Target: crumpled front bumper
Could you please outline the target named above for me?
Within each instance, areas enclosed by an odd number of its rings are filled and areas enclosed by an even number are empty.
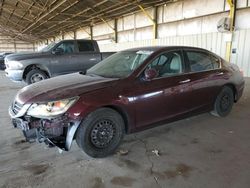
[[[71,119],[65,114],[59,117],[51,119],[40,119],[25,115],[30,105],[24,105],[17,114],[15,113],[12,106],[9,109],[9,115],[11,116],[13,127],[21,129],[27,141],[31,142],[36,141],[40,143],[43,142],[50,146],[56,146],[66,151],[70,150],[71,145],[74,139],[75,133],[81,121],[76,119]]]
[[[13,126],[16,128],[21,129],[26,139],[26,141],[32,142],[36,140],[37,136],[36,133],[36,129],[30,129],[27,121],[25,121],[20,118],[13,118],[12,121]]]

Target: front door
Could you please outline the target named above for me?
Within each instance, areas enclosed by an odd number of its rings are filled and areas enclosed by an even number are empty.
[[[54,76],[75,72],[75,67],[77,67],[74,60],[74,56],[76,53],[75,42],[73,41],[62,41],[56,48],[62,49],[61,50],[62,53],[58,54],[54,54],[50,62],[50,66],[51,74]]]
[[[170,51],[162,54],[155,59],[148,65],[146,69],[155,69],[158,73],[157,77],[149,81],[147,80],[139,80],[135,83],[134,87],[136,88],[134,92],[129,94],[133,101],[136,113],[136,123],[137,129],[148,125],[154,123],[170,118],[175,117],[186,112],[189,105],[189,101],[188,96],[191,94],[188,85],[189,80],[186,74],[184,74],[185,69],[185,65],[183,61],[182,51]]]

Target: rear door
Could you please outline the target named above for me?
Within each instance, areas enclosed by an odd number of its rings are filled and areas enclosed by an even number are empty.
[[[77,49],[78,53],[74,55],[76,58],[78,67],[77,68],[82,70],[86,70],[93,66],[99,62],[101,61],[101,55],[98,49],[96,49],[96,48],[92,41],[79,40],[75,42],[77,43]]]
[[[188,66],[189,71],[188,78],[190,80],[188,88],[189,86],[192,91],[192,94],[189,100],[191,101],[190,106],[190,110],[202,110],[206,111],[212,108],[215,99],[220,89],[220,80],[223,79],[223,71],[219,68],[221,67],[220,63],[220,58],[217,57],[206,51],[200,50],[189,49],[185,49],[184,52],[185,56]]]

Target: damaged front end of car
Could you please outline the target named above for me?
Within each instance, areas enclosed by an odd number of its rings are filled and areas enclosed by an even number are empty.
[[[73,118],[69,116],[66,112],[77,100],[79,98],[71,98],[58,101],[44,103],[40,103],[26,104],[23,105],[15,100],[9,109],[9,113],[12,119],[13,126],[22,130],[25,137],[27,141],[32,142],[36,141],[40,143],[44,142],[46,144],[51,147],[56,146],[63,150],[68,151],[70,148],[76,131],[81,121],[81,118]]]

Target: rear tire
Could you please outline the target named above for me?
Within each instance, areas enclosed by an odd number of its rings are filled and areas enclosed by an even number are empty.
[[[223,87],[221,91],[217,97],[214,104],[214,110],[210,113],[213,115],[219,117],[224,117],[228,115],[230,113],[234,103],[234,93],[232,89],[230,87],[226,86],[224,87]]]
[[[76,136],[76,141],[79,147],[88,155],[95,158],[100,158],[105,157],[113,153],[117,148],[119,146],[124,134],[125,125],[122,117],[119,113],[112,109],[108,108],[100,108],[87,116],[80,125],[77,131]]]
[[[25,81],[28,84],[30,84],[38,82],[44,80],[48,78],[47,74],[43,71],[39,69],[33,69],[27,73]]]

